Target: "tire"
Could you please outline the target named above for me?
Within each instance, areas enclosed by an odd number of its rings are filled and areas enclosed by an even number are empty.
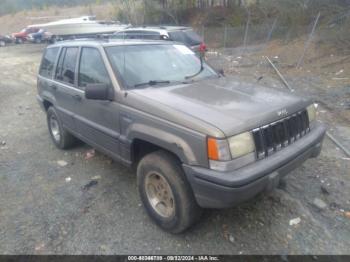
[[[36,38],[35,41],[36,44],[40,44],[41,43],[41,39],[40,38]]]
[[[16,38],[16,44],[22,44],[23,43],[23,39],[21,38]]]
[[[201,215],[202,210],[198,205],[195,199],[190,185],[188,182],[182,169],[180,161],[171,154],[163,150],[159,150],[145,156],[138,165],[137,170],[137,181],[139,193],[144,206],[148,214],[156,224],[166,231],[176,234],[184,231],[197,222]],[[162,196],[166,198],[163,202]],[[156,193],[157,190],[163,193]]]
[[[0,41],[0,47],[5,47],[6,46],[6,42],[4,41]]]
[[[72,147],[76,144],[77,140],[77,139],[64,129],[61,120],[60,120],[56,111],[54,107],[52,107],[52,106],[48,108],[47,113],[47,121],[49,132],[52,140],[58,149],[68,149]]]

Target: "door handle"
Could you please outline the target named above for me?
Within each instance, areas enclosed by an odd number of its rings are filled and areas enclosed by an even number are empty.
[[[82,97],[81,96],[76,94],[77,95],[72,95],[72,96],[75,100],[80,101],[82,100]]]

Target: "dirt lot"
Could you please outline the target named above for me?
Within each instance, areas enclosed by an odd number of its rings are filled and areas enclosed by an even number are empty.
[[[167,254],[171,253],[256,254],[350,254],[350,216],[345,216],[350,209],[350,160],[326,138],[320,158],[310,160],[290,174],[280,188],[268,194],[264,194],[238,207],[225,210],[206,210],[201,222],[184,234],[175,236],[164,232],[152,223],[145,212],[138,197],[134,173],[99,153],[89,154],[90,147],[83,145],[68,151],[61,151],[55,148],[49,137],[44,114],[36,103],[36,76],[43,46],[25,45],[0,48],[0,226],[0,254],[117,254],[138,253]],[[346,144],[350,136],[346,105],[336,107],[323,95],[319,117],[338,133],[337,137]],[[263,81],[279,83],[265,73]],[[313,204],[321,199],[325,206],[318,208]],[[245,70],[241,68],[237,69],[243,77]],[[308,92],[315,97],[318,92]],[[346,97],[346,93],[338,99]]]

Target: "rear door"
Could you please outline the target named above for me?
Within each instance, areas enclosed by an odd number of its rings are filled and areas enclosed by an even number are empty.
[[[47,101],[49,101],[53,104],[57,104],[55,102],[55,93],[52,89],[53,83],[52,79],[54,74],[55,65],[56,65],[60,49],[59,47],[51,47],[47,48],[44,54],[42,59],[38,77],[37,79],[38,91],[41,98]]]
[[[77,131],[75,124],[74,117],[76,105],[80,101],[84,94],[82,91],[77,88],[77,82],[76,71],[79,51],[79,47],[62,47],[58,62],[56,67],[54,80],[51,86],[56,99],[56,108],[65,128],[73,132]]]
[[[79,100],[76,109],[76,125],[79,133],[83,140],[87,140],[91,144],[103,149],[108,153],[113,155],[119,157],[119,104],[113,101],[107,101],[91,100],[87,99],[83,96],[81,100]],[[112,88],[113,86],[102,56],[100,50],[94,47],[81,47],[80,60],[78,72],[78,87],[83,93],[87,84],[105,84]]]

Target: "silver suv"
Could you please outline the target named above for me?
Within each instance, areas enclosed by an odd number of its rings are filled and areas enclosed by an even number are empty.
[[[156,40],[167,40],[174,41],[182,43],[188,47],[194,52],[198,53],[206,51],[206,46],[201,36],[198,35],[193,29],[189,27],[177,26],[158,26],[160,27],[152,26],[145,26],[141,27],[131,27],[117,32],[111,36],[111,38],[118,39],[133,39]]]
[[[174,233],[182,232],[198,220],[203,208],[221,208],[230,207],[253,197],[264,190],[274,188],[282,177],[311,157],[315,157],[320,153],[325,127],[316,120],[316,109],[309,99],[247,83],[242,83],[233,78],[222,76],[206,64],[186,46],[168,41],[87,41],[77,40],[57,43],[48,47],[44,53],[38,77],[38,101],[46,113],[49,132],[53,141],[58,148],[65,149],[73,146],[76,139],[82,140],[121,163],[136,169],[139,194],[148,213],[161,228]]]

